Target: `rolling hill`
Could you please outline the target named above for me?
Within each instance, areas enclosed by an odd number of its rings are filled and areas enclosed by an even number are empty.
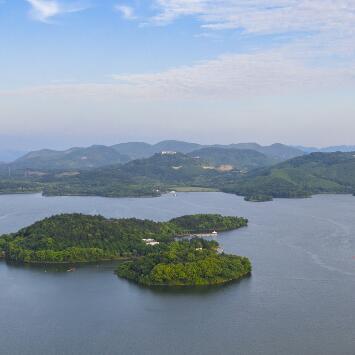
[[[204,148],[226,149],[229,152],[224,155],[232,156],[237,154],[229,150],[249,151],[246,153],[241,153],[239,158],[230,158],[234,161],[231,165],[249,169],[283,161],[304,154],[301,150],[281,144],[274,144],[270,146],[261,146],[255,143],[245,143],[226,145],[203,145],[192,143],[173,140],[166,140],[153,145],[142,142],[131,142],[118,144],[111,146],[95,145],[85,148],[71,148],[67,150],[60,151],[45,149],[30,152],[10,163],[5,168],[11,168],[13,172],[22,171],[25,169],[36,170],[73,170],[88,169],[117,164],[123,164],[129,161],[138,159],[147,158],[164,151],[171,151],[186,154]],[[262,160],[262,156],[257,157],[251,153],[251,151],[258,152],[270,159],[266,164],[256,162]],[[215,161],[217,152],[213,150],[203,150],[204,157],[208,159],[206,154],[210,152],[212,154],[209,160]],[[6,173],[8,169],[2,169]],[[251,162],[247,161],[250,156]],[[223,156],[220,151],[219,156]]]
[[[130,142],[117,144],[111,147],[118,152],[129,156],[131,160],[143,158],[147,158],[157,153],[164,151],[172,151],[186,154],[203,146],[194,143],[172,140],[166,140],[152,145],[147,143],[141,142]]]
[[[269,146],[262,146],[256,143],[237,143],[239,144],[221,145],[215,145],[215,147],[227,148],[232,149],[249,150],[253,150],[263,154],[270,158],[271,158],[279,162],[294,158],[294,157],[301,156],[306,153],[300,149],[282,144],[280,143],[276,143]]]
[[[331,146],[322,148],[312,147],[297,146],[297,148],[302,150],[303,151],[308,154],[308,153],[321,152],[325,153],[338,152],[351,152],[355,151],[355,145],[342,145],[338,146]]]
[[[239,181],[224,187],[224,191],[238,194],[246,196],[256,196],[258,195],[276,197],[305,197],[313,194],[326,193],[353,193],[355,190],[355,152],[349,153],[335,152],[337,153],[314,153],[292,159],[269,168],[257,170],[250,173]]]
[[[73,148],[62,151],[49,150],[47,149],[31,152],[16,160],[8,166],[15,170],[25,169],[42,170],[62,170],[83,169],[94,168],[112,164],[120,164],[128,162],[131,159],[126,155],[122,154],[110,147],[95,145],[87,148]]]
[[[199,157],[213,166],[222,170],[230,170],[235,169],[241,172],[246,172],[253,169],[272,165],[276,163],[276,160],[254,150],[244,149],[229,148],[213,147],[207,147],[192,152],[187,155],[194,157]]]
[[[210,186],[210,180],[218,177],[222,174],[214,169],[205,169],[206,162],[201,159],[197,159],[180,153],[170,154],[158,153],[149,158],[133,160],[123,165],[114,165],[88,170],[81,171],[79,175],[60,177],[57,175],[45,176],[40,181],[45,184],[43,190],[46,195],[95,195],[120,197],[125,196],[154,196],[159,195],[173,186]]]
[[[23,193],[43,191],[44,195],[94,195],[115,197],[140,196],[157,196],[172,189],[182,189],[207,188],[245,196],[250,201],[268,200],[274,197],[306,197],[313,194],[326,193],[355,193],[355,153],[314,153],[294,158],[272,166],[264,166],[269,162],[268,158],[260,153],[254,151],[219,148],[202,148],[187,155],[180,153],[158,153],[149,158],[133,160],[125,164],[117,164],[89,169],[78,170],[73,174],[63,173],[56,171],[19,178],[5,178],[0,181],[0,193]],[[247,171],[251,163],[262,167]]]

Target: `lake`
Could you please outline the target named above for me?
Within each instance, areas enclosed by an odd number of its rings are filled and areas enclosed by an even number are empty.
[[[221,287],[215,287],[165,290],[145,288],[115,277],[112,264],[80,266],[75,273],[58,272],[40,267],[14,267],[0,261],[0,351],[1,355],[14,354],[48,355],[53,354],[170,354],[323,354],[355,354],[355,197],[344,195],[322,195],[307,199],[280,199],[267,203],[247,203],[241,197],[220,193],[179,193],[176,197],[165,195],[159,198],[125,199],[113,199],[94,197],[43,197],[39,195],[12,195],[0,196],[0,233],[12,232],[47,216],[64,212],[80,212],[90,214],[101,214],[107,217],[132,217],[165,220],[185,214],[202,213],[217,213],[242,216],[249,219],[249,227],[239,230],[220,234],[218,239],[225,252],[247,256],[253,261],[252,277]]]

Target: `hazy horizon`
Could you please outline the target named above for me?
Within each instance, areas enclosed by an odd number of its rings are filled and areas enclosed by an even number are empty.
[[[31,151],[46,149],[62,151],[72,148],[84,148],[97,145],[110,146],[118,144],[137,142],[147,143],[153,145],[165,141],[177,141],[189,143],[194,143],[202,145],[226,145],[244,143],[255,143],[264,146],[269,146],[273,144],[283,144],[292,147],[299,148],[297,147],[321,149],[342,146],[355,146],[355,144],[334,144],[322,146],[297,144],[290,144],[286,142],[278,142],[278,141],[262,143],[258,141],[219,141],[207,142],[209,141],[202,142],[202,141],[174,138],[169,138],[154,140],[142,140],[138,139],[115,141],[102,141],[94,142],[88,141],[81,144],[76,143],[70,144],[70,142],[65,143],[65,141],[57,141],[60,143],[54,143],[49,140],[44,140],[42,145],[35,140],[23,141],[18,140],[11,137],[7,137],[4,140],[0,135],[0,152],[14,152],[25,153]]]

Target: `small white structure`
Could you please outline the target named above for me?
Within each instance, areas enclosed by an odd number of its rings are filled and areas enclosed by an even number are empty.
[[[153,246],[161,244],[159,242],[153,239],[142,239],[145,243],[147,245]]]
[[[218,236],[218,232],[214,231],[211,233],[213,236]]]
[[[175,155],[178,153],[175,151],[163,151],[162,150],[161,155]]]
[[[175,198],[177,195],[176,191],[170,191],[170,194],[174,196]]]

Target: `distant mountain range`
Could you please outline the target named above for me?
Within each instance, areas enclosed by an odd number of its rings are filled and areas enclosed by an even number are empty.
[[[247,168],[257,167],[280,162],[299,156],[316,152],[351,152],[355,151],[355,145],[350,145],[332,146],[323,148],[299,146],[294,147],[278,143],[273,144],[269,146],[262,146],[256,143],[242,143],[223,145],[203,145],[195,143],[173,140],[167,140],[154,144],[150,144],[143,142],[134,142],[122,143],[111,146],[95,145],[88,147],[71,148],[66,150],[60,151],[48,149],[44,149],[27,153],[27,154],[22,151],[10,150],[0,150],[0,165],[9,164],[12,169],[26,169],[41,170],[66,169],[70,170],[74,169],[87,169],[116,164],[123,164],[132,160],[150,157],[157,153],[164,151],[173,151],[188,154],[200,149],[214,148],[225,149],[229,150],[225,156],[229,155],[229,160],[218,160],[218,164],[225,164],[240,165],[240,161],[241,157],[231,157],[236,154],[236,150],[246,150],[261,153],[269,159],[267,162],[247,162]],[[239,160],[236,164],[231,163],[235,159]],[[212,152],[207,150],[202,152],[205,157],[205,153]],[[255,155],[254,159],[259,159]],[[214,155],[218,153],[215,150]]]
[[[300,146],[296,146],[297,149],[299,149],[308,154],[308,153],[321,152],[325,153],[338,152],[355,152],[355,145],[341,145],[339,146],[331,146],[322,148],[310,147]]]
[[[171,151],[188,154],[201,149],[208,149],[200,152],[206,158],[206,154],[211,153],[214,155],[213,162],[219,164],[229,164],[247,169],[264,166],[283,161],[305,154],[302,150],[281,144],[275,144],[268,146],[264,146],[254,143],[245,143],[225,145],[203,145],[181,141],[167,140],[152,145],[144,142],[131,142],[118,144],[111,146],[96,145],[86,148],[72,148],[64,151],[60,151],[45,149],[28,153],[12,162],[7,165],[14,170],[28,169],[35,170],[65,170],[88,169],[111,165],[124,164],[132,160],[150,157],[157,153],[164,151]],[[240,153],[240,151],[248,151],[245,153]],[[250,162],[246,161],[251,158]],[[240,162],[244,159],[244,163]]]

